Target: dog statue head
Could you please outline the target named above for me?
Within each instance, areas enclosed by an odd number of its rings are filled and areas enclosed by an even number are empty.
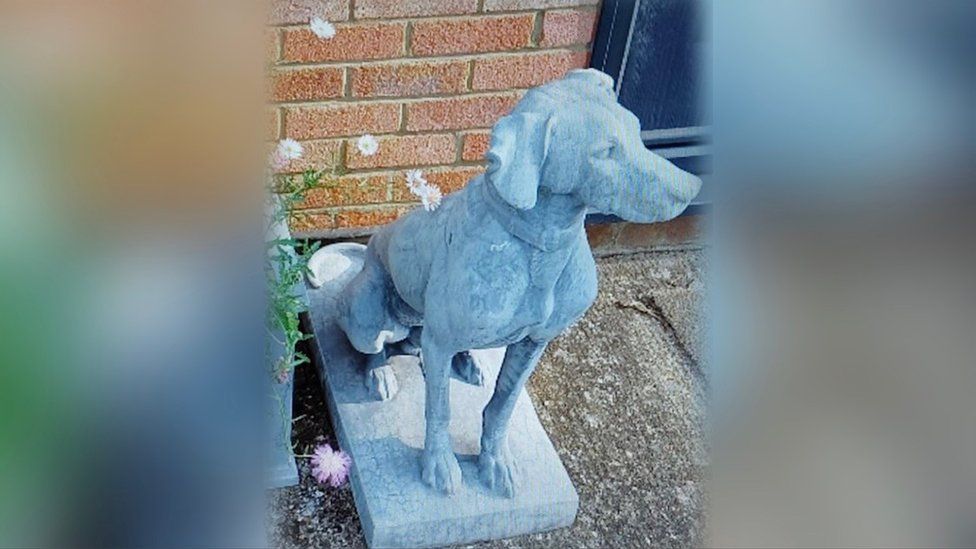
[[[616,101],[612,77],[594,69],[572,71],[563,78],[529,91],[510,114],[500,119],[493,129],[490,148],[486,155],[489,162],[487,178],[503,200],[516,209],[526,210],[534,207],[540,192],[573,196],[583,206],[600,213],[613,214],[632,222],[646,223],[668,220],[680,214],[697,195],[701,187],[701,180],[646,149],[641,139],[639,119]]]
[[[376,269],[377,264],[373,263],[367,265],[364,271],[347,283],[344,290],[339,296],[336,303],[337,323],[344,332],[355,349],[364,354],[376,354],[383,350],[384,345],[403,340],[409,333],[409,327],[400,322],[396,315],[396,307],[392,302],[396,297],[395,291],[387,277]]]

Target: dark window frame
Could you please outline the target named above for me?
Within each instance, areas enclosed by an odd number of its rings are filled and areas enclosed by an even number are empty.
[[[592,49],[590,66],[613,76],[618,94],[625,84],[623,76],[631,53],[630,48],[639,8],[642,0],[604,0],[599,20],[597,33]],[[706,125],[641,131],[641,138],[649,149],[671,161],[681,168],[702,177],[707,188],[711,169],[711,151],[709,143],[709,128]],[[693,203],[682,215],[695,215],[707,211],[708,199],[702,198]],[[621,221],[614,216],[593,214],[587,217],[587,222],[593,224]]]

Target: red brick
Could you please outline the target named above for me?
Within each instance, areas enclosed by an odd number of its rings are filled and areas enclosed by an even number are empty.
[[[618,224],[605,223],[597,225],[587,225],[586,232],[589,244],[592,249],[612,247]]]
[[[685,244],[701,240],[701,226],[699,216],[683,216],[666,222],[649,224],[623,223],[616,240],[616,247],[626,249],[638,249]]]
[[[400,207],[390,206],[384,207],[376,207],[368,209],[350,209],[341,211],[336,215],[335,224],[335,228],[358,228],[371,227],[386,224],[393,221],[407,210]]]
[[[333,229],[335,227],[334,216],[332,213],[324,212],[314,212],[294,211],[290,217],[289,224],[292,234],[296,236]]]
[[[342,161],[341,152],[341,141],[335,140],[319,140],[302,142],[304,149],[304,153],[302,158],[291,162],[290,171],[302,172],[308,169],[319,170],[327,170],[335,167]]]
[[[484,7],[484,11],[488,12],[493,11],[511,11],[535,9],[541,9],[582,6],[591,5],[597,5],[601,0],[485,0]]]
[[[338,104],[323,106],[289,108],[285,110],[285,136],[297,139],[311,139],[328,137],[360,135],[366,133],[390,133],[399,129],[400,105],[388,103],[360,103],[358,104]]]
[[[270,24],[275,25],[296,24],[308,22],[312,17],[319,17],[334,22],[348,19],[349,7],[350,0],[273,0],[270,12]]]
[[[277,171],[280,173],[300,173],[307,169],[323,170],[331,168],[335,166],[337,162],[341,162],[341,140],[317,140],[315,141],[305,141],[301,143],[304,149],[302,157],[298,159],[290,161],[288,165]]]
[[[383,59],[398,57],[403,53],[405,23],[376,23],[374,24],[353,24],[337,25],[337,34],[331,39],[320,39],[307,28],[285,30],[283,35],[282,62],[349,61]]]
[[[463,134],[462,160],[467,161],[478,161],[483,159],[485,154],[489,147],[490,143],[490,132],[486,131],[480,132],[472,132]]]
[[[584,52],[555,52],[551,53],[515,55],[476,61],[473,71],[472,88],[476,90],[496,90],[533,87],[561,77],[570,69],[586,67],[588,54]]]
[[[351,73],[352,87],[352,95],[356,97],[408,96],[418,96],[457,93],[465,91],[467,84],[468,63],[464,60],[443,62],[393,63],[366,66],[354,68]]]
[[[431,184],[437,185],[445,195],[454,192],[464,187],[474,177],[485,172],[484,168],[478,167],[469,167],[465,168],[457,168],[437,169],[424,172],[425,179]],[[393,181],[393,201],[398,202],[415,202],[420,200],[407,189],[405,173],[394,174]]]
[[[411,50],[414,55],[421,56],[449,54],[503,51],[511,51],[529,46],[534,24],[534,14],[517,14],[519,15],[488,16],[422,21],[414,22],[411,43]]]
[[[355,16],[359,19],[407,17],[444,15],[456,15],[477,12],[478,0],[355,0]]]
[[[544,47],[565,46],[589,43],[593,38],[596,30],[597,12],[589,10],[566,10],[546,12],[543,24],[543,33],[540,45]]]
[[[358,149],[354,138],[347,143],[346,154],[346,166],[350,169],[406,167],[449,163],[454,161],[456,157],[456,141],[453,135],[444,134],[422,135],[387,137],[378,139],[380,148],[373,156],[363,156]]]
[[[513,93],[504,94],[431,100],[407,104],[407,130],[412,131],[455,129],[484,128],[491,127],[502,116],[508,113],[516,104],[520,96]]]
[[[429,183],[437,185],[444,194],[449,194],[464,188],[471,179],[485,172],[485,169],[480,167],[456,169],[429,173],[426,177]]]
[[[323,178],[322,185],[308,192],[304,200],[296,205],[296,209],[318,209],[339,206],[373,204],[386,202],[391,178],[389,174],[374,176],[345,176],[333,179]]]
[[[316,69],[303,69],[299,70],[289,69],[278,70],[273,73],[273,83],[272,100],[277,102],[292,101],[307,101],[328,99],[341,97],[343,93],[343,70],[339,68],[320,68]]]

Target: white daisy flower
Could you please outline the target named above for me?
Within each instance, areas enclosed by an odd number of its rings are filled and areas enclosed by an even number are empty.
[[[409,190],[414,194],[419,196],[420,189],[427,186],[427,182],[421,170],[411,170],[406,172],[406,183]]]
[[[373,156],[378,150],[379,144],[376,138],[370,134],[366,134],[357,139],[357,147],[360,153],[365,156]]]
[[[429,184],[421,171],[417,169],[406,171],[406,184],[411,193],[419,197],[425,210],[432,211],[436,209],[440,204],[443,196],[440,188],[436,185]]]
[[[421,190],[420,195],[421,201],[425,210],[430,211],[434,211],[441,203],[442,197],[442,193],[438,186],[434,185],[425,185]]]
[[[304,152],[301,144],[295,140],[290,138],[287,138],[282,140],[278,143],[276,152],[277,156],[284,160],[295,160],[301,158]]]
[[[331,23],[321,18],[315,17],[310,22],[310,27],[313,33],[320,39],[332,39],[336,34],[336,29]]]

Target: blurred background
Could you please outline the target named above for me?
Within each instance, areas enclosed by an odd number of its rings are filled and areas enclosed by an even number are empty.
[[[976,433],[974,337],[976,247],[974,243],[974,70],[973,2],[833,2],[713,2],[712,65],[716,190],[710,249],[716,260],[710,275],[713,370],[711,528],[713,544],[727,546],[966,546],[976,544]]]
[[[970,546],[976,543],[976,410],[969,392],[976,388],[974,197],[974,4],[970,2],[846,1],[740,2],[497,0],[471,3],[499,27],[446,27],[443,19],[468,14],[465,2],[176,2],[7,2],[0,6],[0,208],[0,325],[0,545],[264,545],[262,472],[263,350],[262,206],[268,145],[284,137],[299,139],[314,162],[339,159],[347,184],[311,196],[293,231],[324,239],[360,236],[415,206],[398,183],[404,169],[420,167],[449,192],[480,171],[488,128],[528,88],[580,66],[595,66],[617,76],[621,101],[641,116],[648,144],[707,177],[702,203],[692,214],[704,227],[709,261],[708,303],[711,475],[708,497],[708,543],[717,546]],[[616,249],[633,230],[598,219],[590,227],[591,242]],[[336,22],[338,43],[315,47],[304,22],[317,15]],[[348,144],[361,133],[374,133],[391,154],[361,159]],[[661,14],[696,14],[689,34],[677,33]],[[643,237],[701,238],[674,225]],[[618,22],[629,32],[603,33],[603,26]],[[627,62],[628,43],[647,53]]]

